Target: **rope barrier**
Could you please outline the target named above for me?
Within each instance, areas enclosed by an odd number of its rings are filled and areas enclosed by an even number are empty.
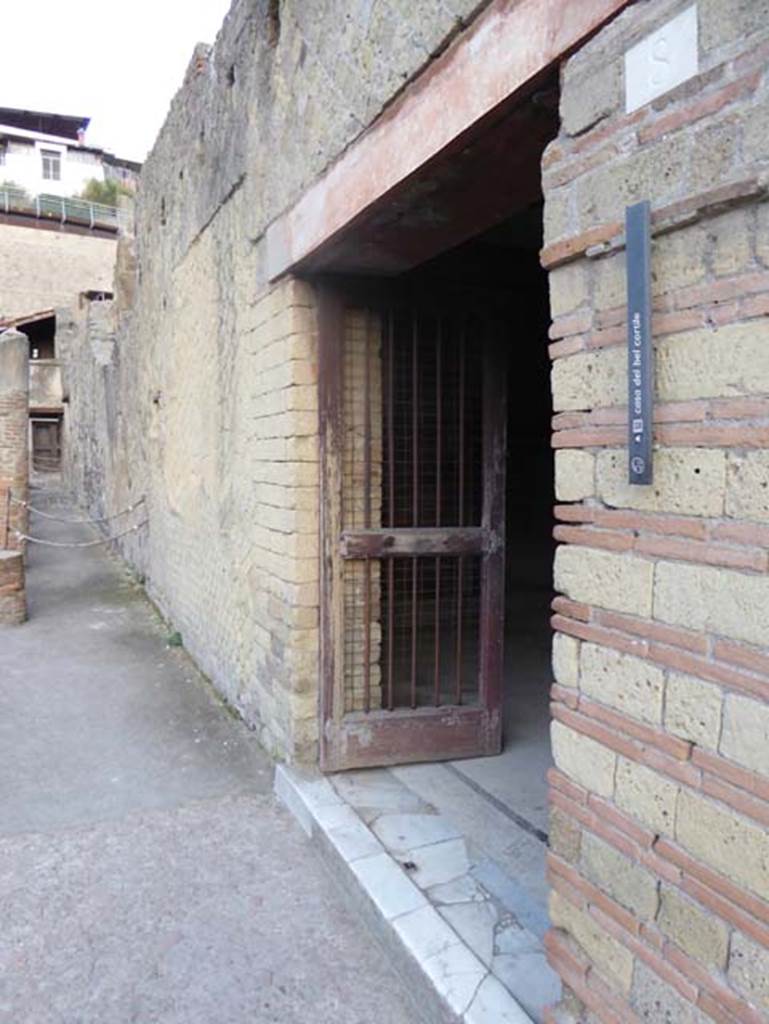
[[[135,503],[120,511],[110,516],[91,518],[86,518],[76,519],[58,516],[44,511],[33,506],[28,502],[11,496],[10,501],[25,508],[29,511],[35,513],[43,518],[66,524],[97,524],[107,522],[121,517],[133,511],[142,505],[146,500],[144,496]]]
[[[62,548],[88,548],[108,544],[115,540],[137,531],[144,526],[148,525],[149,520],[145,519],[134,526],[110,537],[95,541],[81,542],[70,542],[52,541],[34,537],[24,534],[19,531],[12,531],[16,538],[35,544],[51,547]]]

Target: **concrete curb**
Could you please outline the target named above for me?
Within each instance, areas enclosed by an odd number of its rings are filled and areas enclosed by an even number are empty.
[[[348,899],[363,916],[387,952],[397,975],[402,978],[427,1024],[532,1024],[531,1018],[430,903],[351,806],[347,804],[324,776],[279,764],[275,773],[275,792],[317,846]]]

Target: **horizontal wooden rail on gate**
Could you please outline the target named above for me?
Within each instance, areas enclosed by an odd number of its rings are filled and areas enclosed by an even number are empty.
[[[420,527],[385,530],[380,529],[345,531],[341,534],[340,551],[342,557],[348,559],[376,558],[421,555],[444,556],[477,555],[493,550],[495,535],[481,527],[431,528]]]

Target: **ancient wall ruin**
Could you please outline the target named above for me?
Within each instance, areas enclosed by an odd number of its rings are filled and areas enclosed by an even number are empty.
[[[111,469],[116,461],[113,449],[120,397],[117,391],[119,376],[119,355],[116,343],[115,303],[110,300],[83,300],[75,306],[57,308],[56,343],[66,403],[63,445],[63,468],[69,487],[100,515],[107,513],[109,506],[108,486],[115,486]]]
[[[122,549],[199,664],[257,731],[266,748],[281,755],[315,760],[317,747],[318,633],[318,488],[317,339],[313,290],[290,278],[271,288],[265,276],[264,231],[442,48],[483,3],[456,0],[440,5],[348,5],[348,10],[287,0],[278,5],[242,0],[233,5],[213,48],[199,47],[144,170],[136,214],[135,266],[129,266],[128,245],[119,256],[111,354],[100,367],[84,331],[73,332],[75,356],[68,369],[72,421],[81,435],[68,447],[91,453],[71,467],[71,478],[94,511],[111,512],[146,494],[150,516],[150,531],[127,539]]]
[[[13,330],[0,331],[0,625],[19,624],[26,619],[25,575],[23,561],[25,542],[19,535],[27,533],[28,515],[25,504],[29,496],[28,420],[29,396],[29,364],[28,341],[26,335]]]
[[[555,1021],[765,1022],[769,1013],[769,518],[769,203],[765,202],[769,143],[769,27],[766,3],[699,2],[700,75],[633,113],[625,114],[622,59],[626,49],[687,4],[659,1],[632,6],[567,62],[562,72],[561,133],[544,155],[546,243],[543,255],[551,280],[557,506],[556,616],[550,878],[552,887],[550,957],[568,987]],[[633,488],[626,483],[625,258],[622,243],[624,206],[648,198],[653,210],[652,268],[656,359],[656,446],[654,486]]]
[[[550,958],[567,985],[552,1022],[761,1022],[769,1011],[769,780],[769,396],[768,97],[769,15],[765,2],[698,0],[700,74],[631,114],[624,113],[623,53],[687,4],[684,0],[648,0],[632,5],[573,55],[562,67],[561,133],[544,154],[545,266],[550,271],[558,537],[554,655]],[[458,0],[440,5],[311,5],[236,1],[214,48],[199,47],[144,172],[134,241],[120,243],[115,304],[95,307],[69,332],[70,478],[93,511],[111,513],[146,495],[150,529],[122,543],[122,550],[200,665],[276,754],[314,761],[318,726],[318,522],[317,319],[312,286],[290,278],[269,286],[265,269],[265,231],[430,61],[478,4]],[[653,205],[652,261],[657,384],[655,483],[646,489],[626,485],[624,207],[645,198]],[[352,679],[349,707],[360,706],[361,689]]]
[[[63,305],[72,305],[81,291],[106,291],[112,288],[116,246],[116,237],[4,223],[0,223],[0,321]]]

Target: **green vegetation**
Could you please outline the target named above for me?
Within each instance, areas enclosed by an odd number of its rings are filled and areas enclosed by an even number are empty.
[[[121,195],[132,196],[134,192],[115,179],[108,179],[103,181],[96,179],[90,179],[80,194],[76,197],[90,202],[114,207],[118,206],[118,199]]]
[[[6,190],[18,193],[24,196],[28,196],[27,190],[22,186],[15,182],[10,180],[5,180],[0,183],[0,190]]]

